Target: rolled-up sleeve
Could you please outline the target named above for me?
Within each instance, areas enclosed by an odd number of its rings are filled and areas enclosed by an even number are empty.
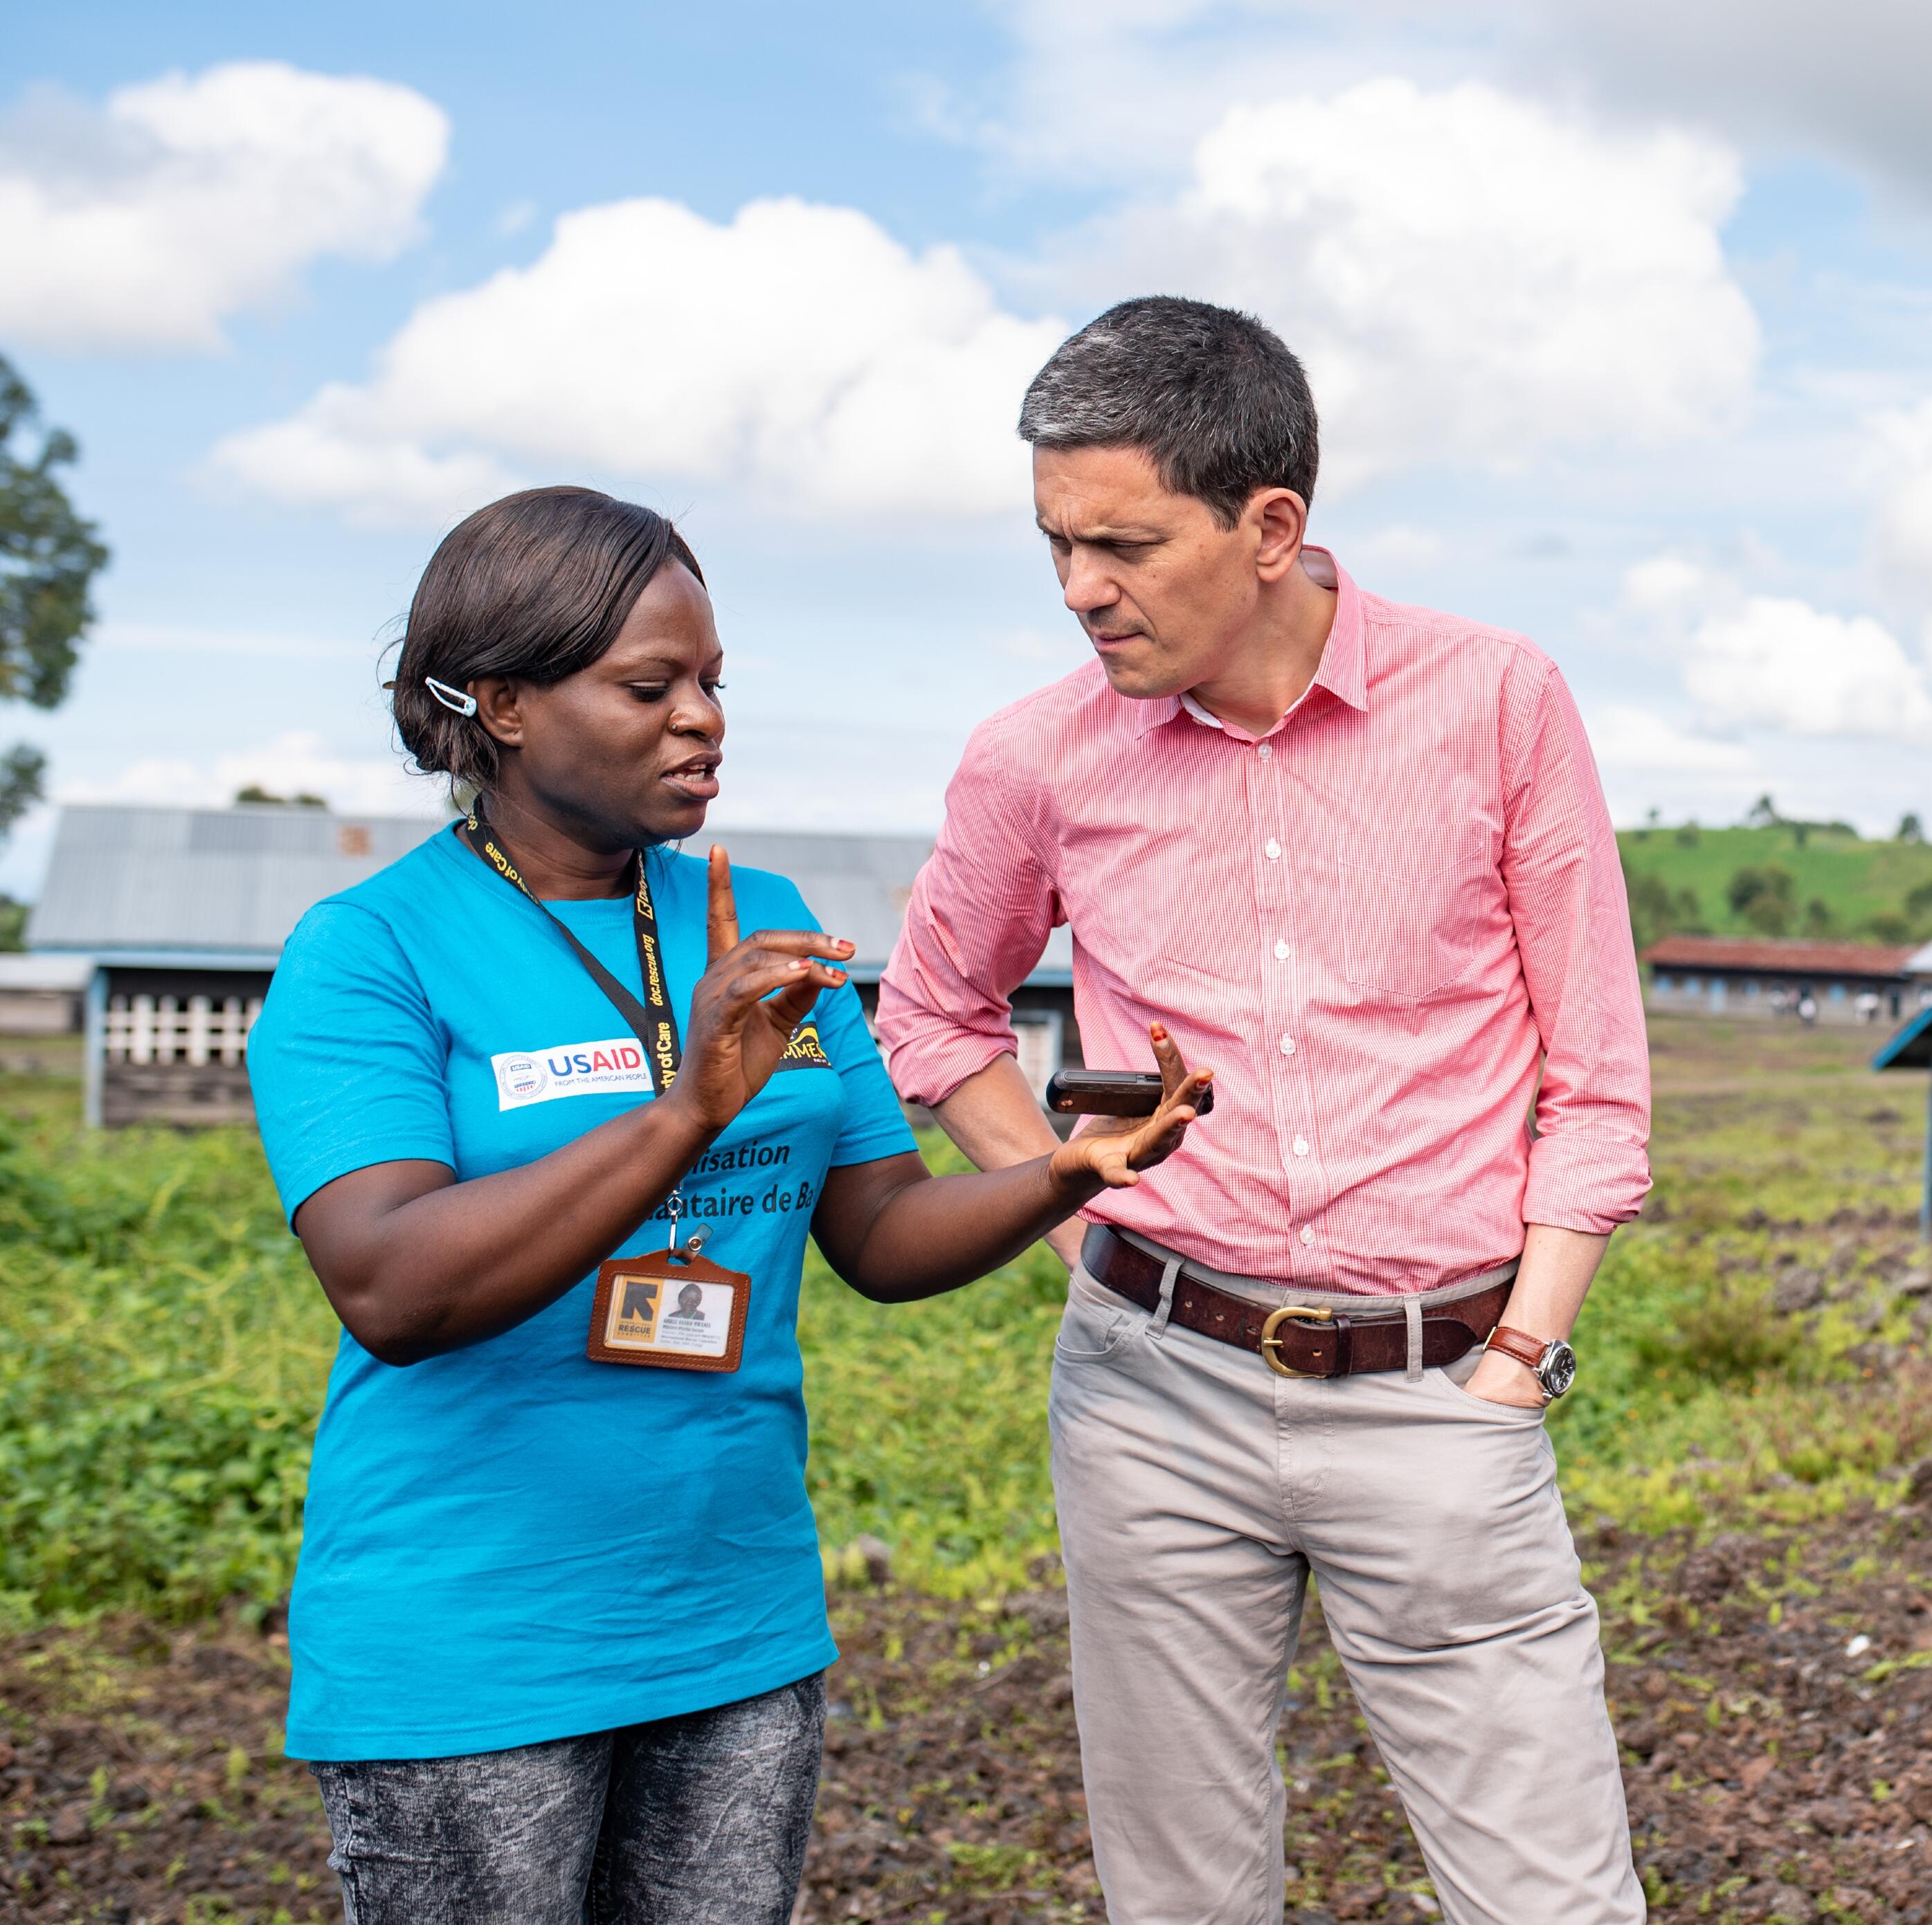
[[[947,792],[946,819],[933,853],[915,881],[900,937],[880,983],[877,1021],[892,1078],[899,1095],[910,1101],[937,1105],[1001,1053],[1016,1054],[1009,997],[1038,963],[1050,931],[1064,916],[1051,874],[1012,796],[1001,760],[1006,717],[995,716],[975,731]]]
[[[1602,1234],[1635,1216],[1648,1186],[1649,1070],[1641,989],[1617,844],[1580,715],[1555,665],[1539,655],[1520,655],[1504,680],[1501,736],[1505,823],[1503,869],[1528,1000],[1545,1054],[1522,1210],[1525,1222]]]

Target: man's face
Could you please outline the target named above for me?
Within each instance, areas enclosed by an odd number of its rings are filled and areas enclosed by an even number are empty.
[[[1233,529],[1224,529],[1204,502],[1166,490],[1148,455],[1131,446],[1103,446],[1069,450],[1034,449],[1036,519],[1048,539],[1066,606],[1076,614],[1096,651],[1111,685],[1120,694],[1142,700],[1172,695],[1211,680],[1226,667],[1256,610],[1260,589],[1256,565],[1261,530],[1245,515]]]

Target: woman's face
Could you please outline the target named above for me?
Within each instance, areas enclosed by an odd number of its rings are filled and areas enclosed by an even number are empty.
[[[685,838],[702,827],[709,802],[716,794],[725,719],[717,698],[723,659],[708,594],[682,565],[668,561],[643,590],[612,646],[596,663],[546,688],[526,682],[478,684],[486,725],[512,753],[501,757],[501,788],[506,802],[532,803],[599,844],[623,848]]]

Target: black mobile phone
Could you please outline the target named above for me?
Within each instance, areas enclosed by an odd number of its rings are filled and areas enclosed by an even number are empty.
[[[1132,1117],[1150,1115],[1160,1105],[1163,1084],[1158,1073],[1079,1069],[1058,1071],[1050,1077],[1046,1090],[1046,1108],[1056,1113]],[[1205,1115],[1214,1106],[1214,1090],[1210,1084],[1192,1100],[1197,1114]]]

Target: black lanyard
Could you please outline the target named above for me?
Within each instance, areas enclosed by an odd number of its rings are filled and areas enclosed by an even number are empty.
[[[478,803],[458,829],[465,842],[538,910],[566,940],[585,970],[623,1016],[645,1049],[655,1093],[662,1096],[675,1079],[681,1062],[681,1048],[663,961],[657,922],[646,877],[645,853],[638,852],[633,906],[633,925],[646,1000],[643,1004],[566,925],[534,896],[485,818]]]

